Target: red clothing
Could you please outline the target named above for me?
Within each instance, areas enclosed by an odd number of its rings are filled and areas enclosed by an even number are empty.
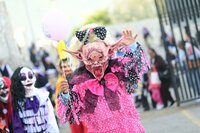
[[[9,90],[8,95],[9,95],[8,102],[6,103],[4,103],[0,101],[0,108],[1,112],[0,115],[0,129],[7,129],[11,130],[12,129],[8,126],[11,126],[12,108],[11,97],[10,88],[11,82],[9,78],[5,77],[3,77],[3,79],[7,85]]]
[[[74,133],[88,133],[87,130],[86,126],[84,126],[84,125],[81,121],[79,125],[75,124],[70,124],[71,132]]]

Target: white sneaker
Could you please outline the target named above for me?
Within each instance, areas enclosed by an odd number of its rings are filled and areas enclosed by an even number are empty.
[[[159,110],[163,109],[164,107],[164,105],[163,104],[159,104],[159,102],[156,106],[156,109]]]

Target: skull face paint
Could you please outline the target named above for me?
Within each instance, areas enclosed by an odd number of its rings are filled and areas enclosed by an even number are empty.
[[[32,70],[26,67],[25,67],[23,68],[22,68],[20,72],[19,77],[21,81],[21,82],[26,90],[30,90],[34,88],[34,86],[36,79],[35,75],[34,75]]]
[[[0,101],[4,103],[7,103],[8,101],[8,96],[9,98],[8,92],[9,90],[4,80],[2,79],[4,78],[0,78]]]

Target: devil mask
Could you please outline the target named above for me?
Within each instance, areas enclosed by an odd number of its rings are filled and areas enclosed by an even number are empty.
[[[109,55],[108,56],[109,48],[103,41],[94,41],[96,42],[88,43],[88,44],[83,46],[82,49],[80,58],[83,62],[84,63],[87,70],[91,72],[96,79],[101,80],[101,77],[102,79],[104,75],[104,71],[105,71],[108,65],[108,61]]]
[[[66,51],[74,56],[84,63],[85,66],[88,71],[92,73],[94,77],[98,80],[100,80],[103,78],[104,74],[105,71],[108,66],[108,61],[117,49],[118,48],[121,46],[122,46],[123,42],[127,41],[127,37],[130,40],[129,38],[131,38],[131,41],[134,42],[136,37],[132,37],[132,33],[128,32],[129,33],[125,35],[127,36],[122,39],[122,38],[115,43],[111,44],[107,44],[104,40],[106,38],[106,34],[107,32],[105,28],[106,27],[93,26],[89,26],[85,29],[80,31],[77,31],[76,34],[77,42],[73,44],[72,42],[71,45],[77,45],[72,47],[79,47],[76,51],[66,50]]]
[[[105,71],[108,65],[108,59],[110,58],[110,54],[109,54],[111,46],[107,45],[104,40],[106,37],[106,31],[105,27],[99,27],[98,26],[94,27],[86,28],[85,30],[77,31],[76,34],[76,39],[79,44],[77,44],[78,50],[74,52],[67,50],[66,51],[74,56],[84,63],[85,66],[88,71],[92,73],[94,77],[98,80],[100,80],[103,78],[104,74]]]

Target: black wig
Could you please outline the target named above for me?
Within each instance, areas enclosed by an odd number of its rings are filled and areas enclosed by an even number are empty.
[[[25,98],[25,89],[22,83],[21,82],[19,75],[21,70],[24,67],[18,67],[14,72],[11,78],[11,86],[12,102],[12,106],[14,111],[18,111],[20,108],[20,106],[18,102],[24,102]]]

